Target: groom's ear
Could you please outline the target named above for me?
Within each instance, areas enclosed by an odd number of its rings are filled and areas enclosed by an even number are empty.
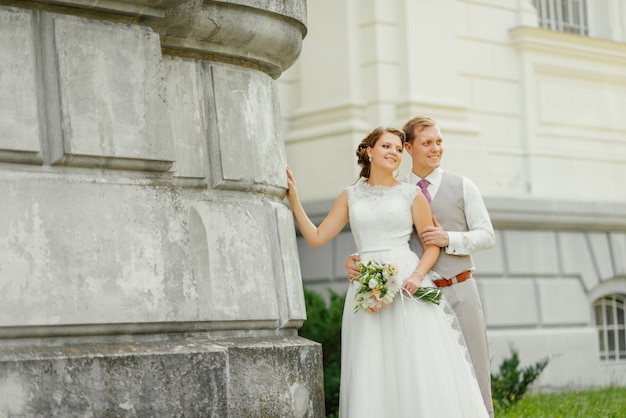
[[[404,142],[404,148],[410,155],[411,153],[411,144],[408,142]]]

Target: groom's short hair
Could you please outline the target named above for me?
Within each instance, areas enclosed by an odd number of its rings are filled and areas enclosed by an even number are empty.
[[[415,138],[415,134],[420,132],[427,127],[436,126],[437,124],[434,119],[424,115],[417,115],[405,123],[402,129],[406,136],[406,142],[413,144]]]

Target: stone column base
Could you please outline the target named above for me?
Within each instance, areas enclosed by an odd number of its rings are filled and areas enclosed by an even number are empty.
[[[195,337],[175,337],[166,341],[131,343],[96,343],[55,346],[4,347],[0,351],[0,417],[48,417],[53,416],[112,417],[325,417],[322,369],[321,345],[298,337],[285,338],[212,340]]]

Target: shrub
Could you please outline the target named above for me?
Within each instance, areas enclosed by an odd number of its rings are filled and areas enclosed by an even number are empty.
[[[304,287],[304,296],[306,307],[307,319],[299,331],[300,336],[322,344],[324,376],[325,408],[328,417],[337,416],[338,412],[340,377],[341,347],[341,331],[342,317],[345,297],[328,288],[329,300],[328,305],[320,294]]]
[[[523,397],[532,382],[536,380],[547,365],[549,361],[547,357],[534,364],[521,369],[519,368],[520,362],[519,355],[515,349],[511,346],[511,357],[503,359],[497,375],[491,374],[492,396],[494,407],[504,411],[508,409]]]

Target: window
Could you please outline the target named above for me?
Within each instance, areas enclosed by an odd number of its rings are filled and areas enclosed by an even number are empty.
[[[610,295],[597,300],[594,304],[595,317],[599,340],[600,354],[600,360],[607,361],[615,361],[626,360],[626,338],[625,313],[626,295]]]
[[[587,14],[587,7],[586,0],[533,0],[533,3],[538,13],[540,27],[552,30],[583,35],[588,36],[589,32]]]

